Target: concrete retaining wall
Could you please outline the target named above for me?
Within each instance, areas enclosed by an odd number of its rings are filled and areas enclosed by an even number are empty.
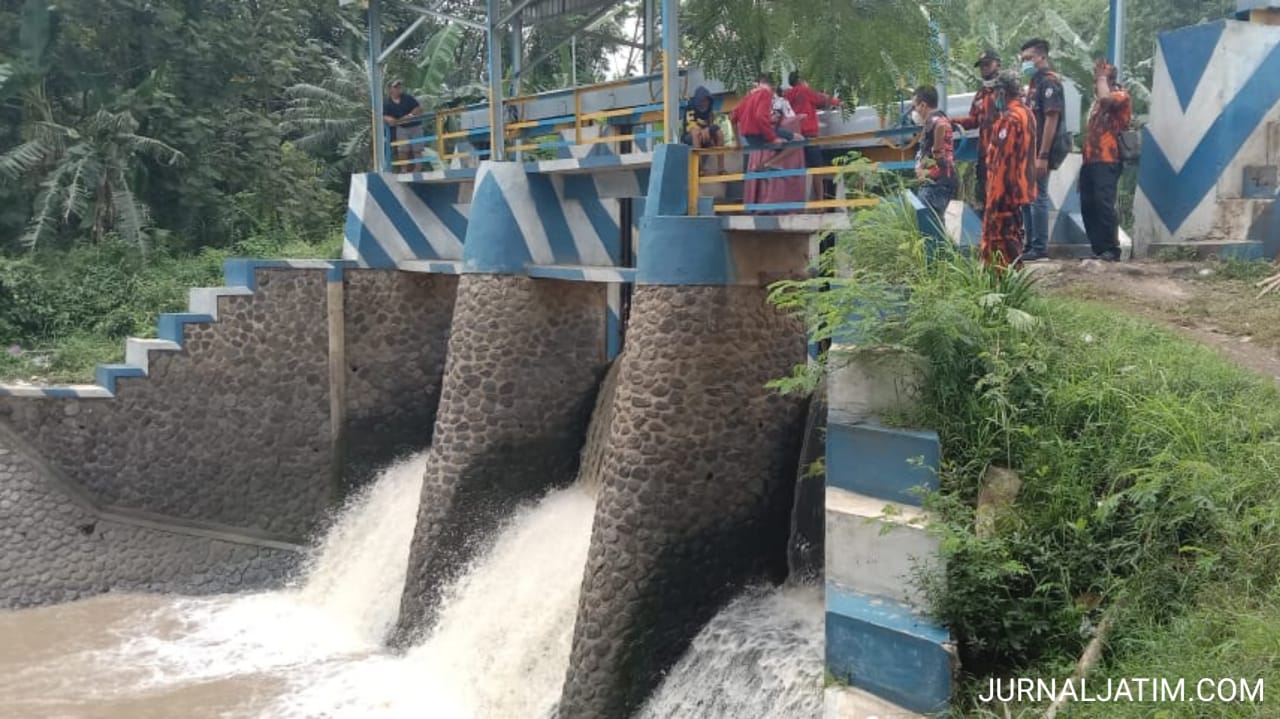
[[[295,549],[222,532],[125,517],[99,511],[6,428],[0,426],[0,608],[22,607],[67,601],[108,591],[148,591],[202,594],[265,588],[277,584],[294,569],[302,555]]]
[[[0,416],[68,478],[84,488],[96,502],[193,520],[211,521],[299,540],[313,529],[333,498],[325,270],[258,270],[253,293],[216,297],[216,322],[211,315],[168,316],[189,320],[176,323],[180,346],[146,352],[146,376],[119,376],[114,382],[114,396],[60,398],[0,396]]]
[[[423,449],[429,444],[439,399],[458,277],[449,275],[347,269],[345,276],[344,316],[346,436],[345,481],[348,486],[361,484],[371,471],[401,453]]]
[[[581,719],[626,717],[642,703],[701,627],[752,577],[785,577],[790,501],[803,422],[801,403],[764,388],[767,380],[783,375],[804,358],[803,328],[767,305],[762,287],[642,286],[636,290],[607,447],[588,563],[583,583],[569,671],[560,706],[560,716]]]
[[[10,472],[0,491],[13,494],[4,510],[18,512],[24,527],[37,516],[42,542],[0,547],[0,562],[26,566],[76,564],[80,555],[96,547],[91,568],[78,568],[72,578],[21,579],[23,603],[53,601],[115,588],[177,587],[184,591],[229,589],[279,576],[280,560],[260,561],[263,576],[235,579],[256,550],[214,551],[220,543],[169,540],[173,527],[275,547],[300,545],[322,522],[343,491],[396,454],[428,445],[439,394],[457,277],[349,269],[341,261],[228,261],[225,287],[193,289],[188,313],[161,315],[157,339],[127,341],[126,364],[99,367],[97,384],[57,387],[0,384],[0,422],[13,439],[47,461],[47,470],[61,478],[62,495],[39,494],[26,473]],[[76,517],[76,526],[113,529],[85,533],[97,543],[59,539],[66,528],[50,512]],[[153,530],[164,536],[135,558],[129,543]],[[208,570],[182,553],[195,552],[208,559]],[[79,498],[74,513],[61,497]]]
[[[547,280],[511,275],[470,274],[460,277],[448,352],[443,389],[422,491],[422,498],[395,641],[408,642],[432,622],[441,590],[516,506],[574,479],[597,387],[605,368],[605,285]]]

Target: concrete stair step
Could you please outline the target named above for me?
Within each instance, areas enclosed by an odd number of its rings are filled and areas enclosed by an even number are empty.
[[[826,586],[826,668],[837,681],[914,712],[927,713],[946,711],[952,693],[954,672],[958,662],[949,633],[903,603],[861,594],[829,582]]]
[[[827,457],[827,485],[874,498],[919,507],[923,500],[913,489],[920,486],[932,491],[937,489],[941,449],[937,434],[931,431],[891,428],[872,421],[851,421],[839,412],[831,411],[828,418]]]
[[[918,507],[877,499],[834,487],[827,487],[825,495],[825,572],[828,580],[860,594],[904,602],[917,609],[925,607],[924,599],[912,585],[912,571],[918,566],[937,561],[939,540],[925,530],[929,515]]]
[[[905,709],[865,691],[851,687],[835,686],[824,689],[824,719],[925,719],[922,715]]]
[[[181,350],[181,346],[175,342],[161,339],[146,339],[129,337],[126,341],[126,349],[125,364],[127,365],[141,368],[144,373],[149,373],[150,352],[172,352]]]
[[[189,313],[212,316],[216,321],[218,315],[219,298],[227,296],[249,296],[253,294],[253,290],[248,287],[214,287],[210,288],[193,288],[189,289],[188,306]]]

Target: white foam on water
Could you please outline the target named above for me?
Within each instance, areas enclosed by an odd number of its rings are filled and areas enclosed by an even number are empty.
[[[308,561],[296,588],[266,593],[198,599],[178,599],[117,629],[123,640],[120,646],[97,656],[96,663],[126,664],[149,671],[151,686],[262,672],[380,650],[397,615],[415,523],[426,454],[421,453],[390,465],[370,485],[349,500]]]
[[[819,719],[823,709],[823,685],[824,622],[822,590],[818,587],[793,586],[750,590],[729,604],[701,631],[640,714],[640,719]]]
[[[522,719],[545,716],[556,704],[568,665],[579,592],[589,544],[595,500],[578,485],[554,492],[511,518],[494,543],[444,595],[437,623],[425,640],[401,657],[375,656],[361,662],[331,667],[267,710],[263,717],[353,719],[374,716],[390,719],[431,717],[435,719]]]

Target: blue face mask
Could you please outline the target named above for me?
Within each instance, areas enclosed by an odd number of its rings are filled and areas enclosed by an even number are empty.
[[[1029,78],[1035,75],[1037,71],[1037,67],[1033,61],[1027,60],[1022,62],[1021,67],[1021,71],[1024,76]]]

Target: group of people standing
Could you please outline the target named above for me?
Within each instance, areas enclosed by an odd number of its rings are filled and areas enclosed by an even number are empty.
[[[1020,74],[1003,70],[1000,57],[994,50],[986,50],[975,63],[983,80],[967,116],[956,118],[954,124],[969,130],[978,129],[976,196],[982,218],[981,254],[983,261],[997,266],[1048,259],[1049,230],[1049,183],[1051,174],[1072,146],[1063,124],[1065,105],[1062,81],[1049,62],[1049,42],[1035,38],[1022,45]],[[1089,114],[1079,185],[1082,215],[1093,253],[1100,261],[1120,260],[1116,198],[1121,168],[1119,137],[1131,124],[1131,99],[1119,83],[1116,68],[1100,59],[1095,63],[1095,100]],[[913,97],[913,118],[923,127],[916,164],[920,198],[942,218],[957,189],[952,121],[938,109],[938,93],[931,87],[920,87]]]

